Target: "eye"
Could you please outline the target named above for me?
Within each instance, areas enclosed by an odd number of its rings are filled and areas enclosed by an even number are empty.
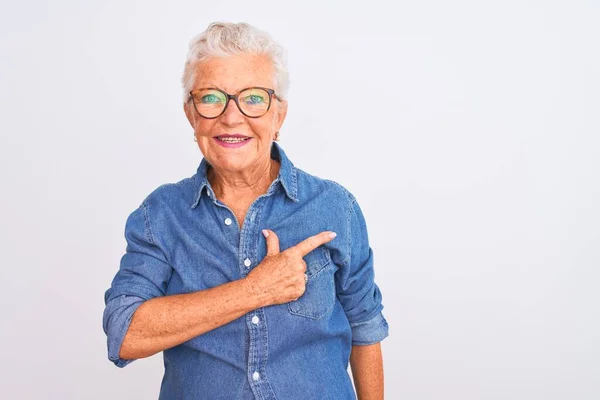
[[[245,96],[243,100],[246,103],[250,105],[256,105],[263,104],[265,101],[264,97],[260,95],[256,94],[250,94],[252,95]]]
[[[208,104],[215,104],[220,102],[221,101],[219,97],[217,95],[213,94],[207,94],[203,96],[202,96],[200,100],[201,103]]]

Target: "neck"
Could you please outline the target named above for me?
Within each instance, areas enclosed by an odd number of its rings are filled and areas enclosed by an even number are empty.
[[[280,163],[273,159],[269,158],[265,164],[264,162],[240,172],[223,171],[213,167],[209,168],[207,172],[207,177],[217,197],[222,200],[233,199],[255,198],[265,193],[271,184],[276,178],[279,172]]]

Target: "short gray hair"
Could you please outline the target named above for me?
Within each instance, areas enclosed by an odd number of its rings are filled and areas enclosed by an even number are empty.
[[[183,101],[187,101],[188,95],[194,84],[196,77],[196,66],[201,62],[213,57],[225,57],[238,54],[256,54],[268,56],[272,61],[275,71],[274,82],[276,94],[282,99],[286,99],[289,86],[289,76],[287,68],[287,55],[285,49],[272,39],[271,35],[247,23],[212,22],[205,31],[193,37],[189,43],[189,48],[182,78],[183,92]]]

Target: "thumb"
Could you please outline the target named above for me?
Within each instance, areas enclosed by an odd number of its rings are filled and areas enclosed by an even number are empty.
[[[279,241],[278,236],[273,231],[265,229],[263,229],[263,235],[264,235],[266,239],[267,251],[267,255],[274,255],[279,253],[280,252]]]

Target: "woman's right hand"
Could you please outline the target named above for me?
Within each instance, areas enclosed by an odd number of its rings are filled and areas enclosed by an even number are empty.
[[[305,282],[306,264],[302,257],[321,245],[331,241],[336,236],[335,232],[325,231],[306,239],[282,252],[279,248],[279,240],[274,231],[264,229],[262,234],[266,237],[267,253],[264,259],[247,275],[246,279],[251,289],[259,298],[264,305],[281,304],[298,299],[305,292]]]

